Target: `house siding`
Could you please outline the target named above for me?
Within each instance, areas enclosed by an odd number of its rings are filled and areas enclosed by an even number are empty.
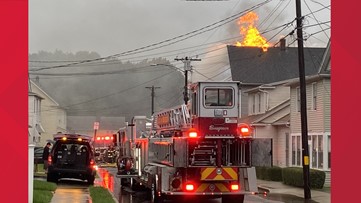
[[[330,99],[330,82],[326,80],[320,80],[316,82],[317,84],[317,106],[316,110],[312,110],[312,83],[307,84],[306,88],[307,104],[306,102],[307,108],[307,114],[308,130],[310,133],[317,132],[323,133],[324,132],[330,132],[330,118],[331,120],[330,107],[331,104]],[[297,92],[296,87],[291,87],[291,100],[290,104],[291,108],[291,133],[301,133],[301,114],[297,110],[297,98],[296,94]]]
[[[281,127],[276,127],[278,128],[277,139],[277,143],[274,143],[275,152],[274,161],[274,165],[281,167],[285,167],[287,166],[286,162],[287,164],[286,156],[287,158],[286,143],[286,134],[289,133],[289,128],[284,126],[279,126]]]
[[[289,99],[290,97],[290,87],[286,86],[277,86],[276,88],[270,91],[268,91],[269,93],[269,109],[271,109],[283,102]]]
[[[322,85],[323,95],[322,95],[324,103],[323,107],[324,115],[324,126],[325,132],[331,132],[331,83],[330,85],[331,81],[330,79],[324,79]]]
[[[324,91],[324,87],[322,81],[318,81],[316,82],[317,94],[317,101],[316,110],[313,110],[312,85],[314,83],[309,83],[306,87],[307,91],[307,111],[308,131],[309,133],[318,132],[324,132],[325,127],[324,126],[324,115],[323,107],[324,103],[323,93]]]

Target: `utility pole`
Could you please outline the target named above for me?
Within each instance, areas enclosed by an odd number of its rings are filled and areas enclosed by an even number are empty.
[[[159,87],[155,87],[154,85],[150,87],[146,87],[146,88],[151,89],[151,117],[154,113],[154,104],[155,90],[156,89],[161,88]]]
[[[184,91],[184,102],[186,106],[187,104],[189,99],[188,94],[188,71],[190,71],[192,70],[192,66],[190,65],[191,61],[201,61],[201,59],[194,59],[187,57],[179,59],[177,58],[174,60],[178,61],[182,61],[184,64],[184,74],[185,78]]]
[[[302,29],[303,23],[302,24],[303,18],[301,14],[301,0],[296,0],[296,9],[297,31],[298,48],[299,68],[300,91],[301,107],[301,125],[302,147],[302,151],[303,161],[302,159],[303,167],[304,191],[304,199],[311,199],[310,183],[309,176],[309,158],[308,135],[307,122],[306,89],[304,58],[303,37],[303,33]]]

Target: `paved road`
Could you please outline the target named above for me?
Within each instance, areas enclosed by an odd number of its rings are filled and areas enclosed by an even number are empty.
[[[148,193],[146,192],[134,192],[129,189],[130,188],[125,187],[121,190],[120,183],[120,179],[115,177],[116,173],[116,168],[104,168],[99,171],[100,176],[105,177],[112,177],[110,178],[105,178],[108,179],[111,183],[112,181],[113,186],[107,186],[113,194],[118,201],[120,203],[148,203],[150,202],[149,198],[150,198]],[[281,203],[284,201],[271,200],[273,199],[268,199],[268,197],[264,197],[263,195],[253,195],[249,196],[246,196],[245,199],[244,203]],[[221,202],[220,198],[212,200],[202,201],[201,202],[217,203],[221,203]],[[103,183],[103,187],[105,185],[110,185],[112,184]],[[176,201],[167,201],[170,202],[178,202]]]

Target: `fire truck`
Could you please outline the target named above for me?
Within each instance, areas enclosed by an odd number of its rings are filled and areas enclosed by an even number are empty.
[[[118,162],[118,178],[132,178],[133,181],[150,189],[152,202],[162,202],[167,199],[208,198],[222,198],[222,202],[243,202],[245,195],[258,193],[255,168],[251,164],[251,152],[252,134],[248,125],[238,123],[239,113],[239,82],[197,82],[191,86],[190,91],[191,101],[186,105],[181,105],[154,113],[151,120],[152,126],[149,131],[140,133],[139,128],[148,121],[143,117],[134,117],[127,133],[123,133],[120,146],[122,152]]]

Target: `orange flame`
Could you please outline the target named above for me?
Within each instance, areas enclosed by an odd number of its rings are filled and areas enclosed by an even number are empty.
[[[264,50],[262,51],[267,51],[267,50],[270,45],[271,44],[266,42],[268,41],[262,36],[261,35],[258,30],[254,25],[257,20],[258,22],[258,15],[254,12],[250,12],[245,15],[240,17],[238,22],[237,22],[240,27],[240,34],[244,37],[243,42],[238,42],[237,41],[236,46],[245,46],[260,47]]]

